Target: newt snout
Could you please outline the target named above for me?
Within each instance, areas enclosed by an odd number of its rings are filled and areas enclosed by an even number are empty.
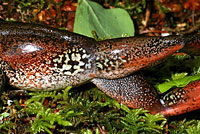
[[[200,94],[199,81],[193,82],[183,88],[179,88],[171,92],[162,98],[157,95],[152,87],[147,82],[137,71],[150,66],[154,65],[179,50],[198,53],[198,49],[200,48],[200,35],[196,34],[194,35],[159,37],[131,37],[105,40],[97,42],[94,39],[66,31],[57,29],[42,25],[13,22],[7,22],[1,21],[0,26],[0,76],[1,90],[6,83],[7,83],[14,87],[21,89],[34,91],[57,90],[71,86],[75,87],[87,82],[92,82],[101,90],[109,96],[130,107],[135,108],[143,108],[148,110],[152,113],[160,113],[166,116],[176,115],[190,111],[199,108],[200,101],[199,96]]]

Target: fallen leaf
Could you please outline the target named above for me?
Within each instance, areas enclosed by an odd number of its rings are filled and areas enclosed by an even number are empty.
[[[38,17],[39,21],[45,21],[46,19],[45,20],[46,12],[47,11],[43,10],[38,14]]]
[[[62,7],[61,10],[66,11],[76,11],[77,3],[72,3],[72,1],[66,1]]]
[[[53,5],[51,4],[49,9],[52,16],[55,17],[56,16],[56,12],[53,8]]]
[[[185,9],[196,10],[200,10],[200,0],[189,0],[184,3],[184,7]]]

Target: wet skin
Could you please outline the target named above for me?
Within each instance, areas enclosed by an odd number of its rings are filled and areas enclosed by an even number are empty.
[[[200,104],[199,94],[200,82],[196,81],[192,82],[185,87],[177,89],[167,94],[164,98],[160,98],[156,95],[154,90],[137,71],[143,68],[153,65],[179,50],[183,48],[188,51],[198,53],[200,42],[200,35],[196,34],[192,35],[161,37],[132,37],[113,39],[96,42],[94,39],[66,31],[60,30],[42,25],[34,24],[28,24],[16,22],[8,22],[0,21],[0,63],[1,89],[5,83],[7,83],[14,87],[25,90],[38,91],[44,91],[64,89],[68,86],[75,87],[87,82],[92,82],[101,90],[109,96],[130,107],[135,108],[143,108],[149,110],[152,114],[160,113],[166,116],[171,116],[180,114],[197,109],[199,108]]]

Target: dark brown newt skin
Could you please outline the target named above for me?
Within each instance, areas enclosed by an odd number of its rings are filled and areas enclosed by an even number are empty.
[[[99,78],[114,79],[124,77],[143,68],[153,65],[159,61],[160,61],[180,49],[184,47],[184,42],[181,38],[181,36],[169,36],[167,37],[131,37],[114,39],[106,40],[98,42],[96,56],[96,64],[97,70],[95,75]]]
[[[174,110],[178,107],[183,107],[184,102],[192,102],[189,100],[187,101],[183,95],[173,104],[169,103],[169,98],[168,100],[164,98],[160,101],[160,99],[154,92],[151,86],[149,86],[142,76],[136,73],[136,71],[154,64],[186,46],[190,46],[195,47],[200,45],[200,35],[184,36],[154,37],[132,37],[107,40],[97,42],[93,39],[77,34],[66,31],[60,30],[42,25],[21,23],[17,22],[8,22],[0,21],[0,59],[1,77],[6,76],[10,85],[20,89],[36,91],[43,90],[57,90],[65,88],[68,86],[74,87],[90,81],[97,85],[103,92],[122,103],[134,108],[144,108],[148,110],[152,113],[160,113],[168,116],[183,113],[182,111],[188,108],[184,108],[180,111]],[[167,96],[169,96],[181,93],[182,90],[176,90],[178,92],[173,92]],[[183,90],[186,91],[191,87],[187,85]],[[191,93],[182,93],[188,96],[193,97]]]
[[[39,25],[33,25],[21,23],[7,22],[0,22],[0,49],[1,67],[4,71],[9,79],[9,83],[13,86],[21,89],[30,90],[54,90],[61,89],[65,88],[70,85],[72,86],[76,86],[91,79],[90,74],[94,72],[94,63],[95,45],[94,40],[90,38],[66,31],[59,30]]]

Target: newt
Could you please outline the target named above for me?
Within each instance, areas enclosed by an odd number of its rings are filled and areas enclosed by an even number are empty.
[[[92,82],[102,91],[112,98],[132,108],[143,108],[149,110],[151,114],[159,113],[168,116],[176,115],[188,112],[200,108],[200,82],[199,80],[192,82],[183,88],[178,88],[172,91],[162,98],[157,95],[153,89],[138,71],[142,69],[156,64],[177,51],[181,49],[194,50],[198,51],[200,44],[200,34],[160,37],[129,37],[113,39],[109,39],[101,41],[97,41],[91,38],[64,30],[62,30],[38,24],[33,24],[17,22],[10,22],[0,21],[0,89],[2,90],[6,84],[7,84],[19,89],[34,91],[46,91],[63,89],[69,86],[76,87],[88,82]]]

